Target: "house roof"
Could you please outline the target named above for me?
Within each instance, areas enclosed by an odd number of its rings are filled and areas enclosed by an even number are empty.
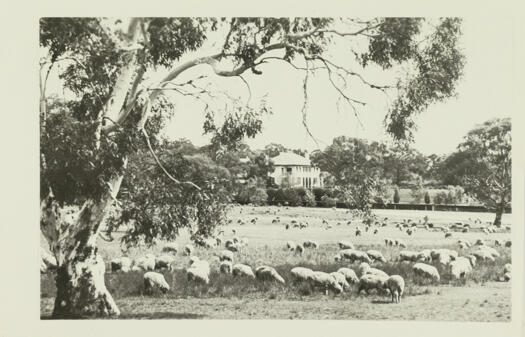
[[[273,162],[275,166],[287,166],[291,165],[300,166],[311,166],[310,160],[306,158],[292,152],[284,152],[282,153],[281,153],[277,156],[271,159]]]

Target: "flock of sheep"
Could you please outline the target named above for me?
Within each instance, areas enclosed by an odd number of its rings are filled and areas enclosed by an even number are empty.
[[[333,257],[334,261],[348,262],[349,266],[340,268],[332,272],[317,271],[301,266],[293,267],[290,271],[291,279],[286,280],[271,266],[261,265],[253,269],[248,265],[234,262],[236,253],[248,244],[248,239],[235,237],[223,241],[221,230],[215,237],[195,242],[201,246],[208,248],[224,246],[224,250],[215,253],[212,263],[196,256],[193,245],[186,245],[181,252],[190,259],[185,269],[188,281],[197,284],[209,284],[212,267],[221,273],[231,275],[236,278],[246,278],[292,284],[305,283],[328,294],[329,291],[339,294],[350,289],[352,284],[357,287],[357,293],[375,291],[380,294],[390,294],[392,302],[399,302],[405,288],[405,280],[400,274],[389,275],[379,268],[388,261],[379,250],[359,251],[350,240],[340,240],[337,244],[340,251]],[[419,251],[407,250],[407,244],[399,240],[384,238],[385,247],[397,247],[401,249],[391,262],[411,264],[411,269],[415,277],[431,280],[437,282],[441,279],[436,264],[443,270],[447,270],[454,279],[462,279],[475,268],[477,264],[494,262],[500,255],[497,250],[486,244],[484,239],[479,239],[472,244],[464,239],[457,240],[458,251],[451,249],[426,249]],[[146,254],[133,260],[125,256],[113,259],[110,263],[112,272],[144,271],[144,289],[147,294],[157,289],[164,293],[170,290],[170,286],[159,271],[163,269],[173,270],[179,249],[173,242],[163,246],[161,255]],[[452,237],[454,231],[469,231],[470,225],[463,223],[457,223],[450,226],[433,226],[426,217],[417,223],[407,219],[394,225],[409,236],[420,230],[444,231],[446,238]],[[353,212],[353,218],[345,224],[350,225],[360,217],[365,228],[355,227],[355,236],[371,233],[376,236],[382,227],[387,226],[388,218],[379,221],[374,217],[368,217],[358,212]],[[302,254],[307,249],[317,250],[321,245],[315,240],[307,240],[301,243],[286,241],[285,249],[296,254]],[[53,266],[53,257],[43,251],[41,272]],[[285,229],[296,228],[302,229],[308,227],[308,223],[292,219],[290,223],[285,223]],[[509,281],[511,277],[511,265],[506,263],[500,281]],[[493,245],[511,247],[510,241],[503,243],[495,240]],[[495,231],[493,227],[485,227],[481,231],[487,234]],[[326,220],[322,220],[321,226],[329,230],[331,226]],[[281,218],[275,217],[271,223],[281,223]],[[258,218],[254,218],[250,222],[255,225]],[[238,225],[245,224],[244,220],[238,220]],[[357,262],[355,269],[350,268]]]

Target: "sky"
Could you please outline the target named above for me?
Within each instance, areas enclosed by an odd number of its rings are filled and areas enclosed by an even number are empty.
[[[270,143],[278,143],[290,148],[300,148],[312,151],[330,144],[333,138],[341,135],[364,138],[371,140],[388,140],[383,123],[388,107],[389,99],[380,92],[368,89],[353,80],[347,93],[368,103],[360,109],[358,122],[351,108],[343,103],[337,108],[337,93],[330,85],[324,72],[309,78],[307,120],[310,130],[318,142],[313,141],[302,124],[302,113],[304,94],[302,89],[304,74],[281,61],[276,61],[259,67],[263,75],[245,74],[251,90],[250,104],[257,106],[263,97],[274,113],[263,116],[263,131],[254,138],[245,140],[253,149],[259,149]],[[457,87],[457,96],[431,106],[415,119],[417,126],[413,146],[424,154],[446,154],[454,151],[466,133],[478,124],[495,117],[509,117],[513,113],[498,108],[500,102],[510,100],[512,94],[508,89],[508,84],[512,82],[513,61],[510,57],[513,46],[512,22],[505,18],[491,18],[490,24],[482,17],[464,18],[460,47],[466,57],[464,75]],[[200,146],[206,144],[210,138],[202,135],[203,103],[181,95],[169,94],[174,100],[176,105],[175,116],[164,132],[171,139],[186,138]],[[180,82],[204,74],[209,75],[211,83],[232,95],[247,100],[249,96],[245,85],[239,78],[216,78],[207,65],[203,65],[186,72],[180,77]],[[369,80],[379,84],[391,83],[393,76],[373,68],[362,73]],[[330,58],[345,63],[348,52],[342,42],[329,50]],[[179,61],[183,62],[193,57],[207,55],[221,43],[219,39],[211,39],[207,46],[194,54],[189,54]],[[168,70],[159,70],[149,75],[152,83],[165,75]],[[50,91],[60,86],[52,74],[50,81]]]

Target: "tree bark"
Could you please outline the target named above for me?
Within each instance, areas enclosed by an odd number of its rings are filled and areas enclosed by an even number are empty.
[[[504,209],[501,207],[500,207],[496,209],[496,214],[495,219],[493,223],[493,225],[499,228],[500,226],[501,228],[501,220]]]

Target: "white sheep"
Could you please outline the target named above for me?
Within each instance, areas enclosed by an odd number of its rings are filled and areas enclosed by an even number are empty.
[[[256,268],[255,274],[257,279],[262,280],[269,280],[276,281],[282,284],[285,284],[285,280],[277,272],[273,267],[267,266],[260,266]]]
[[[339,252],[342,258],[349,260],[351,264],[352,263],[357,260],[358,261],[370,263],[372,262],[368,255],[364,252],[352,249],[346,249]]]
[[[471,272],[473,266],[470,258],[464,257],[458,257],[456,260],[451,262],[449,266],[450,267],[450,271],[453,278],[458,279],[462,278],[466,276],[466,274]]]
[[[176,244],[172,243],[168,243],[162,248],[162,252],[164,253],[168,253],[177,254],[178,250],[178,246]]]
[[[301,267],[293,267],[290,272],[295,281],[307,281],[311,279],[313,277],[314,271],[309,268]]]
[[[415,274],[424,278],[429,278],[438,281],[440,280],[440,276],[438,270],[433,266],[423,263],[416,263],[412,268]]]
[[[147,271],[154,271],[155,267],[156,257],[152,254],[145,254],[147,255],[137,258],[134,262],[132,268],[133,271],[140,271],[142,270]]]
[[[390,291],[392,298],[392,302],[399,303],[404,291],[405,283],[403,278],[399,275],[391,275],[386,281],[386,288]]]
[[[164,293],[166,293],[170,288],[163,275],[159,273],[150,271],[151,272],[146,272],[143,277],[144,281],[144,289],[145,293],[151,293],[154,289],[158,288],[159,289]]]
[[[337,272],[342,274],[344,275],[347,282],[350,283],[354,284],[359,282],[359,279],[356,274],[355,271],[349,268],[342,267],[337,270]]]
[[[325,272],[318,271],[314,271],[311,280],[312,281],[314,285],[324,287],[326,296],[328,293],[329,288],[337,293],[339,293],[343,292],[343,289],[334,276]]]
[[[286,246],[289,251],[291,251],[295,250],[296,245],[297,244],[293,241],[290,240],[286,242]]]
[[[346,289],[350,288],[350,286],[347,280],[346,279],[345,275],[339,272],[331,272],[330,275],[332,275],[336,281],[341,287],[343,290]]]
[[[232,263],[231,261],[224,260],[226,261],[222,261],[219,266],[219,269],[221,273],[230,274],[232,273],[232,268],[233,270]]]
[[[345,249],[355,249],[353,244],[351,242],[347,241],[339,241],[338,244],[340,249],[344,250]]]
[[[506,263],[504,266],[504,273],[511,272],[512,266],[510,263]]]
[[[224,261],[228,261],[233,262],[234,255],[232,251],[228,250],[222,250],[222,251],[216,254],[221,262]]]
[[[382,291],[386,288],[386,281],[388,280],[388,276],[384,276],[372,274],[365,274],[360,278],[357,293],[358,295],[364,289],[368,296],[370,290],[376,289],[378,293]]]
[[[411,262],[415,262],[417,261],[419,256],[419,252],[413,251],[404,250],[399,252],[398,261],[400,262],[407,261]]]
[[[233,267],[232,272],[234,276],[246,276],[251,278],[255,278],[255,274],[254,274],[252,269],[250,266],[242,264],[234,264]]]
[[[365,253],[374,261],[378,261],[386,263],[387,262],[385,258],[380,251],[376,250],[369,250]]]
[[[364,262],[363,262],[359,265],[358,269],[360,273],[361,277],[362,276],[366,274],[372,274],[381,276],[386,277],[388,277],[388,274],[381,270],[376,268],[372,268],[368,263]]]
[[[170,254],[163,254],[155,259],[155,269],[158,269],[167,268],[171,270],[172,268],[172,264],[175,260],[175,258]]]
[[[186,270],[188,279],[190,281],[200,282],[201,283],[208,284],[209,282],[210,267],[208,262],[204,260],[200,260],[196,261]]]

